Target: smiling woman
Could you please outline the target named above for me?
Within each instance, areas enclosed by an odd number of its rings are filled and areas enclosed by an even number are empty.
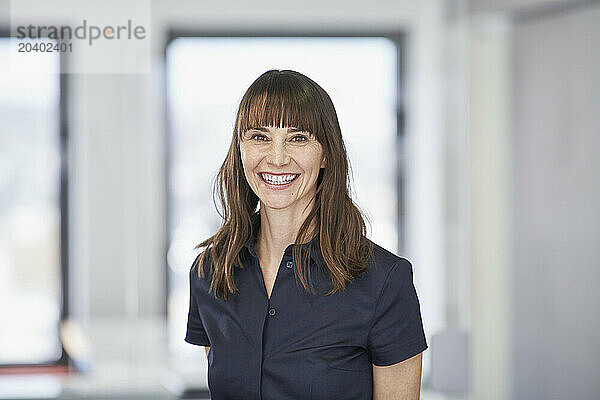
[[[363,215],[349,196],[348,159],[334,106],[326,92],[311,79],[295,71],[270,70],[259,77],[247,90],[240,103],[229,151],[217,177],[216,186],[222,205],[223,224],[215,234],[196,247],[207,247],[196,259],[190,271],[190,303],[186,341],[207,347],[209,387],[212,399],[348,399],[397,398],[418,399],[421,373],[421,352],[427,348],[417,295],[412,280],[412,264],[367,239]]]

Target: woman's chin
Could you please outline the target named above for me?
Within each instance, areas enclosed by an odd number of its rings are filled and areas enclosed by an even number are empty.
[[[277,199],[270,197],[269,198],[261,199],[261,207],[263,206],[270,209],[275,209],[280,210],[284,209],[289,208],[293,205],[294,202],[289,199],[281,198],[282,199]]]

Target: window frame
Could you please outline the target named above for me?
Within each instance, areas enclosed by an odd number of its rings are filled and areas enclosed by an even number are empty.
[[[60,289],[59,324],[70,316],[69,299],[69,249],[68,245],[69,225],[69,204],[68,187],[69,158],[68,145],[69,141],[67,96],[69,85],[68,78],[65,73],[68,60],[68,54],[60,52],[59,57],[59,92],[58,121],[60,166],[59,171],[60,186],[59,191],[60,225],[59,243]],[[19,374],[69,372],[72,366],[71,360],[63,345],[58,325],[56,326],[57,332],[61,346],[61,354],[59,358],[51,362],[39,363],[7,364],[0,364],[0,375],[7,374]],[[0,26],[0,39],[9,39],[16,36],[4,26]]]

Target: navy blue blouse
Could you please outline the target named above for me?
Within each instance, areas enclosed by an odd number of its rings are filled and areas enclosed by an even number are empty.
[[[331,288],[330,280],[322,258],[317,235],[310,243],[301,246],[311,246],[310,278],[318,295],[309,294],[296,280],[292,262],[292,244],[285,250],[271,294],[268,298],[255,247],[255,238],[249,238],[242,251],[243,268],[235,268],[234,279],[239,291],[238,295],[230,295],[226,302],[209,293],[210,273],[200,280],[195,269],[190,269],[190,303],[186,341],[193,344],[211,347],[208,356],[208,382],[212,400],[258,399],[273,400],[299,399],[316,400],[372,399],[373,384],[372,365],[385,366],[403,361],[422,352],[428,347],[423,329],[418,298],[413,283],[413,271],[410,263],[375,244],[368,270],[346,286],[346,291],[324,296]],[[211,257],[206,257],[204,267],[207,272]]]

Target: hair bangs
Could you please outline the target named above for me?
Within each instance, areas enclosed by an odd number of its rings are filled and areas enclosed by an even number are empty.
[[[295,77],[282,74],[272,74],[267,76],[263,75],[251,85],[241,102],[236,123],[236,130],[239,137],[249,130],[258,127],[294,127],[313,135],[319,142],[322,134],[319,129],[317,105],[314,101],[314,97],[307,94]]]

